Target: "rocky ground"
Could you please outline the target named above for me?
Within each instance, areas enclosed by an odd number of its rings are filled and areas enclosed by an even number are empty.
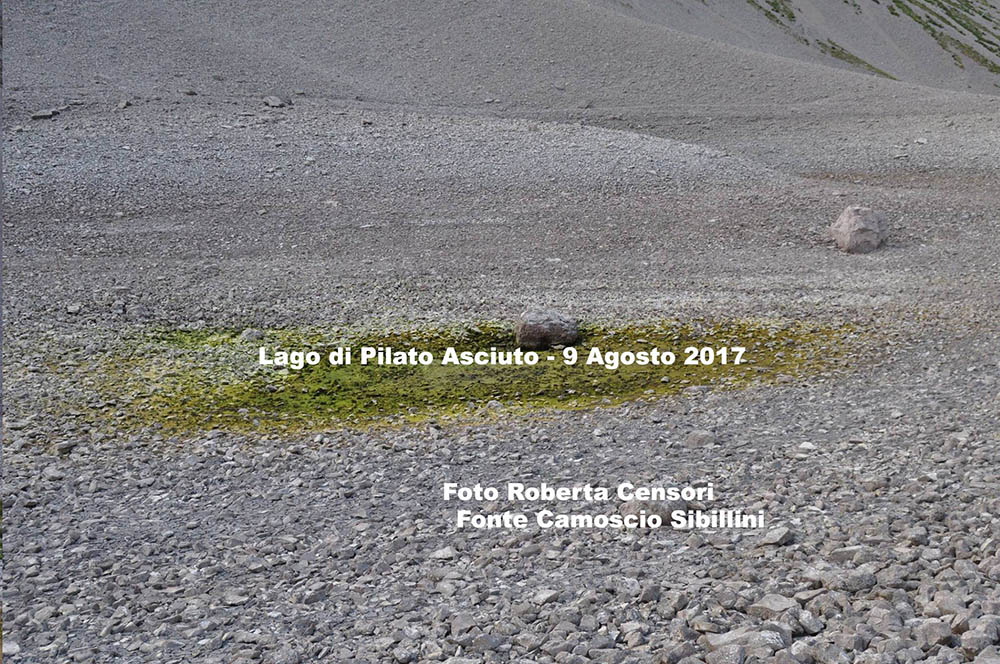
[[[61,454],[28,444],[5,458],[6,645],[24,661],[347,661],[718,662],[741,661],[833,662],[990,661],[996,658],[1000,576],[997,372],[950,351],[930,363],[924,354],[908,351],[889,363],[853,376],[731,393],[697,393],[666,402],[550,417],[369,433],[333,432],[295,439],[251,440],[222,433],[183,442],[138,434],[123,440],[82,440]],[[760,531],[491,531],[455,530],[455,506],[440,499],[443,482],[502,486],[505,481],[612,486],[624,480],[639,484],[715,483],[719,506],[767,511],[768,527]],[[475,510],[536,509],[604,514],[623,508],[619,502],[513,504],[461,505]],[[14,423],[7,440],[29,434],[35,424]],[[966,336],[962,347],[986,350]]]
[[[562,31],[494,67],[465,53],[391,70],[401,54],[365,47],[373,62],[336,65],[354,46],[339,43],[309,60],[322,19],[258,50],[214,41],[220,17],[194,24],[180,4],[145,15],[119,3],[92,2],[87,8],[123,17],[90,29],[82,3],[5,7],[3,540],[4,658],[10,662],[709,662],[1000,662],[1000,425],[999,98],[938,91],[854,74],[641,30],[617,52],[618,30]],[[72,372],[112,355],[125,335],[157,328],[350,326],[504,320],[538,304],[590,321],[757,317],[856,325],[866,339],[835,370],[741,391],[688,390],[677,397],[585,411],[515,414],[500,406],[464,420],[360,431],[333,429],[290,435],[101,428],[81,417],[76,405],[115,399]],[[549,509],[594,514],[633,510],[621,503],[456,504],[442,500],[444,482],[501,486],[508,480],[566,486],[714,483],[720,507],[766,512],[762,530],[457,530],[455,510]],[[850,203],[874,206],[891,220],[887,246],[855,257],[835,251],[826,228]],[[427,21],[443,48],[469,38],[438,18]],[[563,71],[564,46],[584,38],[596,51]],[[509,33],[488,28],[483,53],[505,53]],[[146,50],[143,30],[164,36]]]

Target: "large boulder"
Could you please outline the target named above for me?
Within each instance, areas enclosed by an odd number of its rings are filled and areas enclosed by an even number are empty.
[[[579,339],[579,333],[578,326],[576,321],[558,312],[551,310],[527,310],[520,315],[515,323],[515,330],[516,342],[521,349],[528,350],[543,350],[558,345],[566,346],[575,344]]]
[[[830,233],[839,249],[848,253],[868,253],[878,249],[888,236],[888,221],[885,215],[870,208],[859,206],[850,206],[844,210],[835,222],[830,226]]]

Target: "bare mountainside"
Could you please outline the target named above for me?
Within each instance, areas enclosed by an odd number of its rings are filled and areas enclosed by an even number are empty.
[[[177,94],[180,89],[215,96],[305,91],[309,96],[333,100],[521,114],[542,110],[674,108],[750,108],[838,102],[856,108],[873,93],[881,93],[880,109],[931,103],[932,94],[912,83],[998,93],[996,2],[934,3],[957,7],[941,11],[956,28],[935,26],[946,19],[926,18],[910,2],[885,5],[831,2],[759,3],[638,0],[628,7],[616,3],[567,1],[474,3],[437,0],[413,4],[392,1],[311,3],[300,0],[252,1],[241,3],[131,3],[103,2],[10,3],[3,13],[8,36],[7,81],[13,108],[30,112],[35,104],[57,104],[64,95],[109,98]]]
[[[996,1],[918,0],[747,0],[743,3],[730,0],[590,0],[593,4],[621,12],[636,19],[747,48],[868,72],[883,77],[940,87],[997,94],[1000,69],[1000,9]]]

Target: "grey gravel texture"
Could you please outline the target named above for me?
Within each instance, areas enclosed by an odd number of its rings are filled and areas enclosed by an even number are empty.
[[[505,3],[497,9],[447,3],[244,3],[22,2],[5,3],[3,585],[4,660],[16,662],[700,662],[992,662],[1000,659],[1000,259],[1000,97],[921,87],[937,70],[896,82],[770,53],[676,31],[589,3]],[[463,422],[277,437],[214,432],[169,438],[152,430],[100,432],[55,403],[94,402],[93,384],[66,385],[60,372],[106,355],[125,333],[160,327],[229,327],[255,339],[260,329],[291,326],[379,326],[513,318],[524,309],[553,307],[579,320],[621,322],[676,318],[782,318],[858,325],[871,339],[838,370],[736,392],[690,390],[674,398],[578,412],[513,415],[500,404]],[[767,528],[753,531],[458,530],[442,483],[614,484],[713,483],[724,506],[767,512]],[[875,207],[889,219],[889,241],[879,251],[859,256],[836,251],[827,229],[849,204]],[[575,505],[582,512],[628,512],[634,505]],[[496,512],[521,507],[502,500],[470,508]]]

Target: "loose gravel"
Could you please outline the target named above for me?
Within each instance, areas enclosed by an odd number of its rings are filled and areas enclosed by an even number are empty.
[[[931,90],[748,52],[615,19],[612,28],[561,3],[529,39],[538,48],[505,56],[510,33],[488,14],[404,11],[380,23],[376,4],[355,9],[378,34],[409,22],[435,38],[393,50],[341,40],[319,50],[322,20],[291,29],[274,2],[254,9],[274,22],[235,18],[242,30],[229,30],[226,3],[214,3],[199,23],[185,3],[152,8],[96,2],[5,5],[3,340],[4,659],[10,662],[487,662],[813,663],[1000,662],[1000,398],[998,238],[1000,201],[998,97]],[[291,435],[94,428],[73,404],[114,409],[94,383],[65,377],[113,352],[123,337],[159,329],[343,327],[357,329],[508,319],[532,307],[554,308],[590,322],[770,318],[859,326],[871,340],[845,367],[739,391],[686,390],[678,395],[583,411],[518,414],[494,403],[463,420],[374,429],[327,428]],[[455,527],[457,509],[668,513],[698,504],[445,502],[443,483],[503,485],[509,481],[562,486],[713,483],[721,506],[767,515],[760,530],[480,530]],[[870,205],[889,219],[888,242],[870,255],[836,252],[826,229],[846,206]],[[435,47],[473,24],[484,31],[474,53]],[[677,62],[709,62],[696,81]],[[509,10],[536,19],[546,3]],[[217,41],[221,25],[246,44]]]

